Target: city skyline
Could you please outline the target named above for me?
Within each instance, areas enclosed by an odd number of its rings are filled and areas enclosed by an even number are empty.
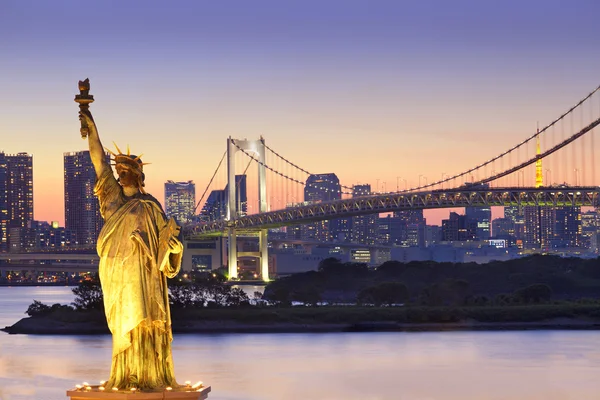
[[[560,2],[505,2],[500,6],[467,1],[414,3],[379,2],[376,7],[365,2],[343,2],[285,4],[266,2],[249,5],[240,2],[230,6],[180,1],[176,6],[152,2],[114,6],[67,1],[56,4],[11,3],[0,6],[0,34],[9,39],[0,44],[5,60],[0,77],[0,129],[4,153],[33,153],[34,219],[64,223],[62,153],[84,150],[88,144],[80,139],[75,97],[78,80],[89,77],[96,101],[91,107],[106,147],[128,145],[147,162],[147,190],[160,200],[164,198],[164,181],[195,181],[201,193],[220,159],[228,136],[254,138],[263,135],[269,145],[313,174],[335,172],[343,185],[370,184],[373,191],[401,186],[415,186],[422,176],[431,180],[469,168],[511,146],[560,115],[596,86],[600,56],[593,51],[600,43],[593,18],[600,6],[583,0],[563,7]],[[448,213],[426,212],[428,223],[438,224]]]

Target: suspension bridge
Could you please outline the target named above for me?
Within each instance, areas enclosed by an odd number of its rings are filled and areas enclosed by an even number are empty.
[[[419,175],[418,184],[408,188],[408,180],[404,178],[405,188],[400,190],[398,183],[395,191],[371,191],[369,185],[343,185],[329,174],[313,174],[268,146],[264,138],[253,140],[228,138],[226,149],[196,208],[205,202],[201,214],[203,221],[183,227],[187,240],[199,240],[216,237],[226,237],[228,265],[230,279],[237,278],[237,236],[259,236],[259,251],[245,254],[257,257],[263,280],[268,280],[268,256],[267,233],[269,229],[336,219],[408,210],[462,207],[523,206],[572,207],[596,207],[600,191],[596,177],[594,129],[600,124],[600,85],[550,123],[501,153],[471,168],[451,175],[441,174],[442,179],[429,183]],[[318,201],[311,201],[306,194],[311,190],[326,194]],[[250,182],[258,182],[257,186],[246,185]]]

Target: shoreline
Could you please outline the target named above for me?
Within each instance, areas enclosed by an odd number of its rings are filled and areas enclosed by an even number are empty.
[[[450,322],[424,322],[402,323],[390,321],[385,321],[350,323],[274,323],[252,324],[226,320],[206,321],[189,321],[185,323],[173,322],[173,334],[217,334],[238,333],[242,334],[255,333],[338,333],[361,332],[429,332],[452,331],[501,331],[524,330],[600,330],[600,321],[580,318],[555,318],[547,320],[524,322],[486,322],[472,321]],[[50,318],[23,318],[12,326],[8,326],[0,330],[9,334],[62,335],[87,335],[110,334],[105,323],[91,322],[74,322],[66,323],[57,321]]]

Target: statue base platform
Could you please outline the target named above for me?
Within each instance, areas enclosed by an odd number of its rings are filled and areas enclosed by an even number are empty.
[[[161,391],[146,392],[140,391],[133,392],[127,391],[100,391],[98,386],[92,386],[90,390],[79,389],[68,390],[66,394],[72,400],[91,400],[95,399],[104,400],[204,400],[208,398],[208,394],[211,390],[211,386],[204,386],[198,389],[192,389],[180,388],[169,391],[165,390]]]

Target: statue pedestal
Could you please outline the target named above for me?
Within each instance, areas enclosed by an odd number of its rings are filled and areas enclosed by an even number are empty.
[[[211,390],[211,386],[202,387],[196,390],[190,389],[189,391],[184,388],[170,391],[144,392],[109,391],[100,391],[97,386],[92,386],[92,390],[68,390],[66,394],[72,400],[89,400],[93,399],[102,400],[204,400],[208,398],[208,394]]]

